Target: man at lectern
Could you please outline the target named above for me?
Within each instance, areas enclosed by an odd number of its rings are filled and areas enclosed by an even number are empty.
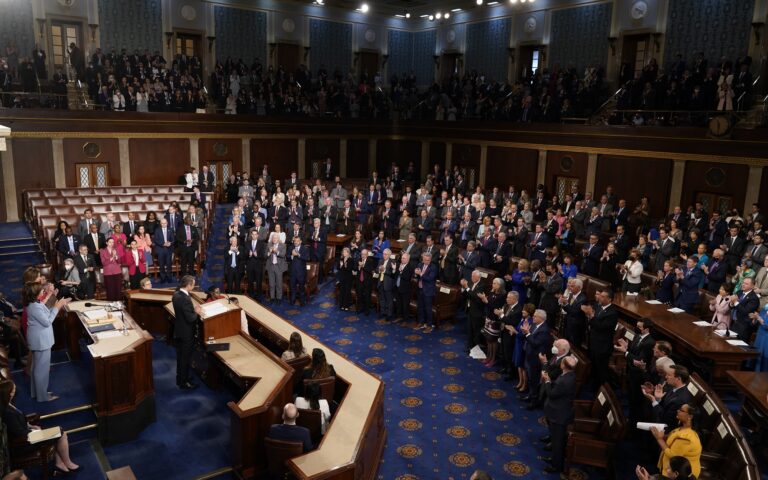
[[[179,289],[173,295],[172,299],[175,315],[174,334],[177,350],[177,373],[176,378],[177,386],[183,390],[194,390],[198,385],[189,380],[190,361],[194,346],[194,336],[195,324],[198,320],[201,310],[200,306],[194,303],[191,298],[190,293],[195,287],[195,277],[186,274],[180,281]]]

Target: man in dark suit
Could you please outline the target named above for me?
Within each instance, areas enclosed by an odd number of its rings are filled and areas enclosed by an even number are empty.
[[[336,233],[336,226],[337,208],[333,204],[333,200],[328,196],[325,200],[325,204],[321,207],[320,212],[320,216],[323,227],[327,233]]]
[[[94,256],[88,253],[88,248],[84,243],[79,246],[79,254],[74,257],[74,264],[78,271],[80,279],[80,292],[84,299],[93,299],[96,285],[96,279],[94,271],[96,267]]]
[[[729,236],[724,239],[723,243],[720,247],[725,253],[725,261],[728,266],[728,272],[732,274],[736,272],[736,268],[740,263],[746,247],[746,240],[739,235],[739,228],[734,226],[729,229]]]
[[[624,225],[617,225],[616,228],[616,235],[614,241],[617,257],[618,263],[624,263],[627,259],[630,248],[631,248],[629,236],[625,233],[625,229]]]
[[[539,356],[542,366],[542,377],[545,373],[553,383],[562,373],[562,363],[566,356],[570,355],[570,345],[567,340],[560,338],[553,342],[551,351],[551,355],[540,354]],[[546,403],[548,392],[545,384],[542,384],[537,398],[531,401],[526,410],[533,410],[542,406]],[[543,440],[547,442],[551,441],[551,437]]]
[[[519,292],[512,290],[507,293],[506,300],[506,304],[500,310],[497,315],[502,323],[501,337],[501,346],[502,368],[501,373],[505,375],[505,381],[511,381],[515,378],[516,368],[514,361],[517,334],[519,334],[518,329],[522,316],[523,305],[519,301]]]
[[[396,322],[401,321],[408,323],[410,314],[409,310],[412,288],[412,280],[414,273],[414,268],[410,260],[410,254],[403,252],[395,272],[395,284],[397,299],[397,305]]]
[[[326,254],[326,246],[328,230],[323,226],[320,218],[315,218],[313,222],[313,227],[308,236],[309,248],[309,261],[316,262],[318,263],[318,269],[319,281],[322,281],[324,276],[323,267]]]
[[[239,294],[241,280],[245,266],[247,256],[239,244],[238,238],[234,236],[229,238],[229,248],[224,258],[224,277],[226,285],[226,293],[230,293]]]
[[[458,258],[458,263],[460,266],[460,277],[470,282],[472,272],[480,265],[480,256],[475,248],[476,244],[474,240],[467,243],[466,250]]]
[[[202,210],[207,213],[206,204],[206,194],[201,192],[199,186],[195,185],[193,188],[193,192],[190,196],[190,203],[197,203]]]
[[[426,333],[430,333],[433,329],[433,316],[432,307],[436,291],[436,281],[438,274],[438,268],[432,262],[432,255],[429,251],[422,253],[422,262],[414,271],[417,278],[419,291],[417,300],[418,304],[417,313],[420,324],[417,328],[422,330]]]
[[[649,383],[644,384],[642,388],[644,396],[651,401],[652,411],[651,422],[662,423],[667,425],[666,431],[669,432],[677,427],[677,412],[683,404],[689,404],[693,401],[693,397],[687,387],[689,380],[689,372],[687,368],[681,365],[673,365],[666,371],[666,385],[658,384],[654,386]]]
[[[567,294],[560,297],[559,302],[564,314],[565,337],[571,345],[576,347],[581,348],[586,332],[586,316],[581,307],[586,303],[587,299],[583,289],[583,283],[581,279],[577,278],[572,278],[568,280],[568,290]]]
[[[742,282],[742,292],[738,295],[732,295],[730,299],[731,311],[736,315],[731,326],[731,330],[738,334],[738,338],[746,342],[750,341],[752,335],[758,327],[755,321],[755,315],[758,310],[760,305],[758,296],[754,290],[754,278],[744,278]]]
[[[361,258],[357,266],[353,267],[353,274],[355,278],[355,287],[357,299],[357,310],[358,314],[364,314],[368,316],[371,304],[370,300],[373,278],[373,273],[376,267],[376,260],[366,248],[361,251]]]
[[[691,256],[686,259],[686,269],[676,269],[677,282],[679,287],[678,295],[675,301],[675,307],[682,309],[689,313],[693,313],[699,302],[699,286],[703,280],[703,273],[701,269],[696,266],[696,262],[695,257]]]
[[[583,258],[581,271],[585,274],[594,277],[599,277],[599,272],[601,259],[603,252],[603,247],[598,244],[598,235],[593,233],[589,235],[589,243],[583,248],[582,253]]]
[[[215,187],[215,179],[213,173],[209,169],[209,165],[203,165],[202,170],[198,176],[198,185],[201,192],[213,192]]]
[[[626,207],[626,200],[621,198],[618,202],[618,208],[614,211],[613,215],[612,230],[616,231],[619,226],[626,227],[629,221],[629,213]]]
[[[445,237],[444,242],[444,247],[440,252],[440,256],[439,263],[440,269],[439,273],[441,282],[450,285],[457,285],[459,281],[458,261],[459,255],[459,250],[453,243],[453,237]]]
[[[57,248],[64,258],[72,258],[78,253],[79,249],[80,241],[79,237],[72,232],[72,228],[68,226],[65,230],[65,234],[60,238],[58,243]]]
[[[499,232],[497,238],[497,242],[495,250],[492,252],[491,263],[491,268],[497,272],[498,276],[503,277],[506,275],[509,267],[509,258],[511,254],[511,247],[507,239],[507,235],[503,232]]]
[[[535,228],[535,232],[530,243],[530,249],[529,260],[539,260],[543,262],[546,258],[546,250],[550,245],[551,240],[543,230],[543,226],[540,224],[536,224]]]
[[[593,207],[591,211],[591,215],[586,219],[584,224],[585,232],[588,235],[595,234],[599,235],[602,230],[603,222],[603,217],[599,215],[599,211],[597,207]]]
[[[270,209],[271,227],[274,230],[274,225],[279,224],[284,231],[285,231],[289,216],[288,208],[283,205],[278,203]]]
[[[542,380],[544,381],[547,399],[544,408],[544,412],[549,428],[551,441],[552,457],[551,465],[544,468],[546,473],[558,473],[563,471],[565,455],[568,425],[572,423],[574,418],[574,410],[573,406],[576,393],[576,379],[575,370],[578,360],[573,356],[566,356],[561,363],[562,373],[554,382],[545,371],[542,375]]]
[[[106,241],[104,235],[99,232],[97,224],[91,222],[90,228],[90,232],[82,238],[82,243],[87,246],[89,254],[93,256],[96,266],[101,266],[99,251],[106,246]]]
[[[402,253],[409,253],[409,260],[414,268],[415,268],[421,258],[421,254],[422,248],[416,241],[416,236],[414,233],[410,233],[406,245],[402,248]]]
[[[433,223],[431,218],[429,217],[426,209],[422,209],[419,218],[415,222],[414,229],[416,233],[418,241],[423,242],[427,239],[426,238],[430,233],[432,229]]]
[[[375,274],[378,281],[377,287],[378,289],[378,298],[380,313],[387,321],[391,321],[394,315],[393,306],[394,299],[396,264],[389,247],[382,252],[382,256],[376,269]]]
[[[384,230],[385,232],[386,238],[396,238],[396,229],[398,225],[398,213],[396,209],[392,208],[391,202],[388,198],[384,203],[384,207],[381,213],[379,223],[379,230]]]
[[[599,292],[597,296],[598,303],[595,308],[586,305],[582,307],[589,321],[589,335],[588,350],[591,363],[592,380],[596,390],[609,380],[609,363],[613,348],[613,338],[618,320],[618,311],[612,304],[613,292],[606,288]]]
[[[194,277],[195,273],[195,255],[198,249],[199,237],[198,229],[190,225],[190,221],[188,218],[183,225],[176,232],[176,243],[179,249],[180,269],[180,275],[190,275]]]
[[[705,273],[707,282],[707,289],[710,293],[717,294],[721,285],[725,282],[727,273],[727,266],[723,260],[723,251],[717,247],[713,252],[712,257],[707,265],[702,265],[700,269]]]
[[[549,328],[546,323],[547,317],[545,310],[538,309],[534,312],[533,319],[533,324],[528,326],[524,325],[520,327],[520,333],[525,336],[525,341],[524,345],[525,353],[525,367],[528,379],[528,393],[520,398],[524,401],[530,401],[537,398],[540,388],[542,366],[539,355],[541,354],[545,355],[551,351],[553,340]]]
[[[714,211],[711,218],[709,225],[705,225],[704,231],[702,232],[702,236],[707,238],[707,246],[710,251],[721,247],[728,232],[728,226],[724,219],[721,216],[719,211]]]
[[[267,437],[271,439],[289,442],[297,442],[302,443],[304,453],[310,451],[314,448],[312,443],[309,429],[305,427],[296,425],[296,419],[299,414],[298,410],[293,403],[289,403],[284,406],[282,417],[283,424],[275,424],[270,427]]]
[[[619,339],[614,349],[625,356],[626,363],[630,424],[635,424],[643,419],[643,393],[641,388],[645,381],[647,368],[653,361],[653,348],[655,341],[650,334],[653,321],[649,318],[641,318],[636,323],[634,332],[628,331],[623,338]]]
[[[173,295],[172,300],[175,315],[174,328],[174,336],[177,348],[177,364],[176,382],[179,389],[189,390],[193,389],[198,386],[190,381],[189,376],[190,361],[194,346],[194,334],[201,310],[200,306],[192,301],[190,294],[195,285],[195,278],[191,276],[183,276],[178,289]]]
[[[175,231],[168,226],[168,221],[164,218],[160,220],[160,226],[155,231],[152,240],[158,260],[159,277],[161,282],[169,282],[172,278],[172,258],[174,250],[175,238]]]
[[[768,249],[764,243],[763,235],[758,233],[759,234],[753,234],[752,240],[752,244],[745,249],[744,258],[751,260],[753,266],[758,267],[762,265],[768,253]]]
[[[477,270],[473,270],[470,281],[462,279],[460,283],[466,303],[467,321],[467,335],[465,347],[465,352],[469,352],[474,346],[482,343],[482,329],[484,324],[485,312],[485,303],[482,301],[486,294],[486,289],[481,280],[480,272]]]
[[[93,210],[89,208],[84,211],[84,218],[80,220],[78,228],[78,234],[83,240],[91,231],[91,225],[96,224],[97,228],[97,232],[101,224],[100,220],[93,216]]]
[[[123,224],[123,232],[129,240],[135,234],[137,229],[138,223],[135,218],[135,214],[132,212],[128,212],[127,216],[127,220]]]
[[[665,228],[659,228],[659,239],[651,242],[653,245],[653,250],[655,253],[653,268],[653,272],[663,271],[663,265],[665,261],[674,258],[677,254],[678,248],[677,243],[674,239],[669,237]]]
[[[179,212],[178,212],[174,206],[169,206],[168,211],[165,216],[168,223],[168,227],[175,232],[182,228],[183,222],[183,215]]]
[[[254,298],[261,296],[262,292],[263,273],[266,248],[266,241],[259,238],[259,232],[254,228],[250,230],[249,238],[244,245],[246,252],[246,274],[248,285],[247,289],[248,295]]]
[[[301,237],[294,237],[293,242],[293,247],[289,253],[290,263],[289,269],[290,279],[289,283],[290,291],[290,303],[294,306],[298,294],[300,305],[303,306],[306,302],[305,282],[306,282],[307,263],[310,259],[309,250],[306,246],[302,245]]]

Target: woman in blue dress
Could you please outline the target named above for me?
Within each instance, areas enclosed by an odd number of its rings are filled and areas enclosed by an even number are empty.
[[[384,250],[389,248],[390,244],[386,237],[384,230],[379,230],[377,238],[376,237],[373,242],[372,247],[373,256],[378,259],[381,259]]]
[[[513,358],[513,363],[517,368],[519,381],[515,388],[521,392],[527,390],[527,379],[524,366],[525,360],[524,346],[525,342],[525,337],[521,332],[521,330],[524,325],[528,327],[532,324],[532,316],[536,309],[534,305],[529,303],[524,305],[522,312],[522,318],[516,330],[515,347]]]
[[[761,311],[753,313],[755,319],[758,325],[758,329],[754,347],[760,352],[760,356],[757,360],[755,370],[757,372],[768,372],[768,303],[761,309]]]
[[[527,299],[527,291],[531,276],[531,274],[528,260],[522,258],[518,263],[517,268],[513,271],[511,275],[507,275],[505,276],[507,291],[516,291],[519,295],[519,302],[524,304]]]
[[[563,263],[558,265],[558,268],[563,278],[564,291],[567,287],[568,279],[572,278],[576,278],[578,271],[578,267],[573,263],[573,259],[570,254],[566,253],[563,257]]]

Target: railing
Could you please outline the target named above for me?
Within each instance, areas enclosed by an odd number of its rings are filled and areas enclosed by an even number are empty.
[[[67,94],[59,94],[48,92],[29,92],[11,91],[9,92],[0,92],[0,108],[59,108],[57,109],[66,108],[68,100]]]
[[[637,126],[660,125],[674,125],[705,126],[712,117],[726,115],[731,117],[732,126],[746,117],[745,112],[714,110],[699,110],[695,111],[685,110],[669,110],[661,109],[645,110],[615,109],[613,114],[609,119],[609,124],[629,124]],[[638,115],[643,119],[642,123],[638,124],[632,121]]]
[[[752,94],[755,90],[761,78],[762,77],[758,75],[752,83],[751,87],[748,91],[746,90],[741,94],[737,100],[737,110],[742,111],[743,109],[743,100],[748,94]]]

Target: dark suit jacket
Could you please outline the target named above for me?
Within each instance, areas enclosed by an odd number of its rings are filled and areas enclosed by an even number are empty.
[[[590,353],[600,354],[613,351],[613,338],[618,320],[618,313],[617,308],[610,303],[608,307],[597,309],[594,316],[590,321],[589,349]]]
[[[587,275],[595,277],[599,277],[600,262],[603,252],[603,248],[599,244],[595,244],[584,257],[582,265],[582,272]],[[585,246],[585,248],[589,248],[589,246]]]
[[[106,246],[106,243],[104,235],[98,232],[98,245],[95,245],[93,239],[92,235],[89,233],[83,240],[85,244],[88,248],[89,253],[97,255],[100,250]]]
[[[91,267],[96,267],[95,259],[94,255],[88,254],[84,262],[82,258],[79,254],[73,257],[75,267],[78,271],[81,281],[86,281],[93,284],[95,283],[95,272],[86,272],[85,269]]]
[[[303,444],[303,451],[306,452],[310,451],[314,448],[311,440],[310,433],[308,428],[296,425],[275,424],[270,427],[267,437],[276,440],[292,442],[298,442]]]
[[[178,246],[185,246],[186,242],[186,226],[181,226],[176,232],[176,242]],[[198,247],[199,238],[199,234],[197,228],[190,226],[190,231],[191,243],[190,247],[196,251]]]
[[[247,260],[248,256],[242,247],[238,247],[236,256],[235,261],[235,266],[234,270],[239,273],[241,273],[244,271],[244,267]],[[231,259],[232,259],[229,248],[227,248],[224,253],[224,272],[227,273],[233,270],[231,263]]]
[[[656,280],[656,283],[659,287],[656,293],[656,300],[657,300],[663,303],[671,303],[673,300],[673,288],[675,281],[675,276],[674,272],[670,272],[661,280]]]
[[[736,317],[730,329],[739,334],[739,339],[749,343],[750,338],[756,327],[749,316],[750,313],[758,311],[759,307],[759,298],[753,290],[746,294],[741,295],[737,306],[731,308],[733,312],[735,310]]]
[[[469,283],[471,280],[471,273],[479,266],[480,262],[480,254],[476,251],[470,252],[466,251],[460,255],[464,260],[461,269],[461,278],[466,279]]]
[[[544,408],[544,412],[547,419],[550,423],[562,425],[566,425],[572,423],[574,416],[574,412],[573,405],[576,393],[576,376],[574,372],[568,372],[561,375],[555,380],[544,385],[547,399]]]
[[[546,355],[547,353],[551,353],[551,348],[553,341],[549,328],[545,322],[540,325],[536,328],[535,323],[531,325],[529,334],[525,336],[525,358],[527,364],[540,363],[538,356],[540,353]]]
[[[166,219],[168,223],[168,227],[177,230],[183,225],[183,215],[178,212],[174,213],[174,222],[171,222],[170,218],[170,214],[166,213],[165,215],[165,219]]]
[[[395,277],[395,283],[396,285],[399,278],[400,284],[397,288],[398,293],[403,294],[409,293],[412,289],[412,280],[414,273],[414,269],[413,265],[410,261],[409,263],[400,273],[400,263],[397,264],[397,269]]]
[[[131,238],[135,232],[139,225],[139,221],[134,219],[133,224],[133,229],[130,228],[130,224],[128,221],[124,222],[123,221],[122,229],[127,238]]]
[[[70,248],[69,244],[68,237],[64,235],[62,235],[59,240],[57,248],[59,252],[66,256],[69,256]],[[73,234],[72,236],[74,248],[73,252],[77,253],[80,244],[80,240],[77,235]]]
[[[655,341],[651,335],[647,335],[640,341],[640,334],[635,334],[635,336],[629,344],[627,348],[626,361],[628,370],[631,374],[634,372],[642,378],[644,376],[646,369],[639,368],[634,366],[634,361],[637,360],[645,362],[647,368],[648,365],[652,363],[653,353],[653,348]]]
[[[715,266],[716,260],[713,259],[708,263],[707,286],[708,291],[712,293],[717,293],[721,285],[725,282],[727,273],[727,264],[720,259]]]
[[[26,416],[14,406],[10,405],[2,410],[2,421],[6,426],[9,440],[13,439],[22,438],[26,439],[27,435],[29,431]]]
[[[198,184],[200,188],[201,192],[209,192],[213,191],[214,182],[214,178],[213,173],[209,171],[207,175],[201,171],[198,175]]]
[[[289,270],[291,277],[303,282],[306,277],[306,266],[309,259],[309,250],[305,245],[301,245],[299,249],[299,256],[293,256],[294,246],[286,247],[286,255],[289,259],[290,265]]]
[[[473,290],[471,282],[463,292],[466,299],[467,315],[472,318],[480,318],[484,316],[485,312],[485,305],[479,297],[479,295],[483,293],[487,294],[488,293],[483,282],[480,280]]]
[[[199,318],[197,314],[194,310],[193,301],[189,295],[178,289],[172,296],[172,302],[174,309],[175,316],[174,329],[174,338],[186,341],[192,341],[194,334],[194,327]]]
[[[691,313],[691,309],[698,303],[699,297],[699,292],[698,287],[702,280],[703,274],[700,268],[694,267],[691,271],[686,273],[683,279],[678,280],[679,290],[675,305]]]
[[[163,234],[162,227],[158,227],[153,235],[152,240],[155,249],[162,249],[169,248],[173,251],[176,240],[176,234],[174,230],[170,228],[167,228],[167,241],[172,244],[168,247],[164,247]]]
[[[517,328],[520,323],[522,319],[523,304],[519,302],[510,308],[501,316],[500,321],[502,321],[504,325],[510,325]],[[502,308],[506,309],[507,305],[505,305]]]
[[[421,294],[427,297],[434,297],[436,294],[436,281],[438,273],[438,268],[434,264],[430,264],[425,273],[424,270],[418,277],[422,283]],[[417,264],[417,267],[420,268],[422,264]]]
[[[694,400],[686,384],[675,391],[670,390],[666,393],[658,404],[652,409],[653,415],[653,421],[666,424],[668,432],[677,427],[676,415],[679,408],[684,404],[689,404]]]

